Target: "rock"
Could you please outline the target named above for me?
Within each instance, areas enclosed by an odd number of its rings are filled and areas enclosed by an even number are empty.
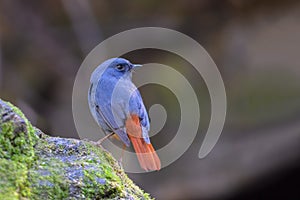
[[[32,126],[20,110],[9,103],[0,100],[0,199],[152,199],[151,197],[132,182],[127,176],[116,160],[104,149],[96,146],[89,142],[75,139],[69,139],[49,136]]]

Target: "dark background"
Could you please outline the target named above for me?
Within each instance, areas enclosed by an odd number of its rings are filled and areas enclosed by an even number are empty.
[[[247,0],[151,1],[126,1],[34,0],[0,0],[0,98],[12,102],[22,109],[34,125],[51,135],[66,137],[78,137],[73,123],[71,104],[72,89],[77,70],[85,57],[95,46],[105,39],[124,30],[146,26],[155,26],[169,28],[182,32],[199,42],[209,53],[216,63],[224,79],[228,101],[227,119],[224,130],[218,143],[209,156],[202,160],[197,158],[200,143],[207,126],[210,113],[209,100],[205,84],[199,77],[195,77],[191,67],[181,68],[186,62],[168,53],[149,49],[130,53],[124,57],[140,63],[155,62],[169,64],[182,72],[191,82],[199,97],[202,121],[200,125],[199,133],[193,144],[183,156],[171,165],[158,172],[143,174],[129,174],[135,182],[156,198],[163,199],[300,199],[299,185],[300,181],[300,61],[300,3],[296,1]],[[141,88],[148,109],[153,103],[161,102],[177,107],[176,99],[168,91],[156,86],[149,86]],[[178,125],[178,118],[172,117],[167,119],[169,125],[153,138],[153,143],[160,147],[172,137],[172,131]],[[161,94],[158,98],[154,93]]]

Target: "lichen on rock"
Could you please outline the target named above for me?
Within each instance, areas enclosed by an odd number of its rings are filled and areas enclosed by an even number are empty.
[[[130,180],[119,165],[117,161],[107,151],[100,147],[96,146],[89,142],[80,140],[55,137],[51,137],[34,128],[19,109],[10,104],[0,100],[0,199],[104,199],[151,199],[150,195],[143,191]]]

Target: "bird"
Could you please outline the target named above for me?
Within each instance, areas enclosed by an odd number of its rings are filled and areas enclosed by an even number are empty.
[[[88,101],[90,110],[93,117],[104,132],[107,135],[96,143],[100,145],[103,141],[111,136],[114,136],[123,142],[124,146],[128,147],[132,144],[140,165],[145,171],[151,171],[160,170],[161,166],[160,160],[155,150],[150,141],[149,135],[150,127],[150,123],[147,111],[139,91],[132,81],[132,72],[137,68],[143,66],[139,64],[133,64],[129,61],[123,58],[112,58],[105,61],[96,68],[91,75],[90,82],[90,86],[88,94]]]

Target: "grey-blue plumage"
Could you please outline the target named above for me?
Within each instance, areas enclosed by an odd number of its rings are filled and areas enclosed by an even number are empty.
[[[129,114],[135,114],[139,116],[143,137],[146,143],[150,143],[148,134],[150,126],[148,115],[141,96],[135,85],[132,82],[132,70],[142,65],[132,65],[129,61],[122,58],[112,58],[103,63],[96,68],[91,77],[91,85],[89,91],[89,104],[92,115],[107,135],[108,134],[114,131],[127,146],[131,144],[126,132],[125,122]]]
[[[128,146],[132,143],[140,164],[143,169],[147,170],[159,170],[161,166],[160,160],[150,141],[148,133],[150,128],[149,118],[141,96],[138,90],[132,81],[132,70],[142,65],[134,65],[127,60],[122,58],[112,58],[103,63],[96,68],[91,77],[91,85],[89,91],[88,98],[90,110],[95,120],[102,128],[106,134],[116,134],[125,145]]]

